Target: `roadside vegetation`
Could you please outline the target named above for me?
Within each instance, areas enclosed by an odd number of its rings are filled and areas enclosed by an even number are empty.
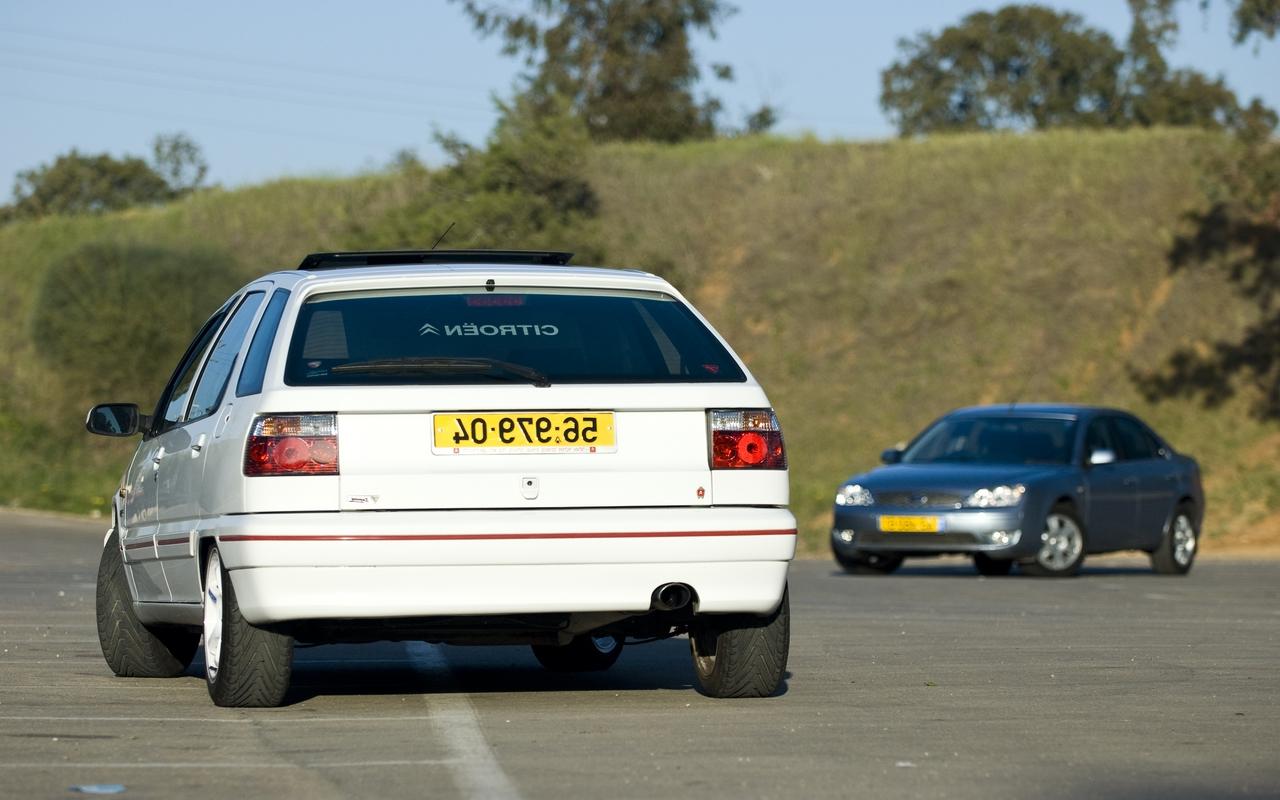
[[[675,281],[732,341],[770,391],[787,433],[794,503],[808,549],[821,548],[836,483],[953,406],[982,402],[1056,400],[1107,403],[1134,409],[1205,465],[1210,502],[1207,536],[1239,541],[1280,523],[1280,425],[1251,414],[1251,387],[1207,410],[1197,396],[1148,401],[1131,376],[1182,348],[1201,349],[1254,325],[1262,313],[1213,270],[1170,270],[1167,257],[1188,208],[1208,208],[1200,165],[1230,145],[1221,135],[1179,130],[967,135],[866,144],[838,144],[758,138],[680,144],[610,144],[589,149],[581,169],[597,200],[584,240],[606,264],[646,267]],[[209,282],[202,308],[179,277],[162,278],[118,255],[141,245],[178,254],[224,252],[226,280],[238,284],[268,269],[293,266],[304,252],[353,246],[427,245],[441,232],[432,218],[419,231],[382,224],[417,207],[423,174],[395,171],[351,180],[290,180],[242,190],[200,192],[175,204],[94,216],[49,218],[0,227],[0,277],[11,312],[0,318],[0,496],[6,504],[74,511],[104,511],[133,445],[83,434],[83,411],[95,400],[155,401],[160,384],[200,322],[226,296],[224,278]],[[71,273],[86,284],[79,300],[54,298]],[[148,297],[161,290],[172,302],[147,304],[154,318],[138,310],[129,288]],[[137,377],[108,377],[118,359]]]
[[[1280,180],[1275,112],[1199,72],[1171,69],[1163,55],[1176,36],[1176,0],[1130,0],[1134,26],[1123,47],[1078,16],[1016,4],[899,42],[898,59],[883,70],[881,103],[904,138],[856,145],[769,137],[778,112],[766,104],[739,123],[726,121],[718,99],[702,91],[689,34],[714,32],[737,9],[721,0],[529,0],[512,4],[454,0],[482,36],[494,35],[528,66],[483,147],[437,132],[450,163],[433,171],[406,149],[382,172],[344,180],[294,179],[230,191],[203,185],[207,167],[197,144],[183,134],[156,137],[151,160],[70,153],[20,175],[12,204],[0,208],[0,282],[7,312],[0,325],[0,504],[103,513],[133,444],[88,437],[79,424],[92,401],[118,400],[150,405],[190,337],[233,287],[272,268],[291,268],[307,251],[427,246],[446,234],[445,247],[566,248],[586,263],[642,267],[671,279],[722,330],[765,384],[785,426],[803,548],[822,550],[835,486],[948,409],[974,403],[1070,400],[1134,409],[1206,468],[1209,540],[1280,541]],[[1236,43],[1275,38],[1280,0],[1229,1]],[[713,77],[732,79],[730,65],[709,65]]]

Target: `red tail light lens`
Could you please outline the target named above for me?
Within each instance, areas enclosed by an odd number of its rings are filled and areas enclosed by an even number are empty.
[[[273,415],[260,417],[255,420],[246,444],[243,471],[246,476],[325,475],[339,475],[339,452],[335,414],[307,414],[303,415]]]
[[[710,410],[708,415],[711,443],[711,461],[713,469],[787,469],[787,463],[782,433],[775,414],[771,409],[757,410]]]

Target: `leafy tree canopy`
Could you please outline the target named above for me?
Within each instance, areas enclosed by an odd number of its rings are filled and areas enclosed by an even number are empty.
[[[149,164],[140,158],[129,156],[117,159],[107,154],[89,155],[73,150],[56,158],[52,164],[46,164],[18,173],[13,190],[14,203],[0,209],[0,221],[58,214],[101,213],[135,206],[167,202],[195,190],[203,183],[208,167],[197,144],[184,134],[158,135],[153,142],[153,162]]]
[[[899,43],[901,58],[882,73],[881,104],[903,135],[952,130],[1009,128],[1032,129],[1071,126],[1179,125],[1234,130],[1274,126],[1274,114],[1257,100],[1245,106],[1224,82],[1191,69],[1171,70],[1163,54],[1178,32],[1173,10],[1178,0],[1129,0],[1134,22],[1124,51],[1104,32],[1088,27],[1079,16],[1033,5],[1009,5],[995,12],[973,13],[938,34],[925,33]],[[1273,29],[1280,0],[1238,0],[1234,4],[1236,39]]]
[[[693,95],[700,73],[690,48],[690,35],[699,30],[714,37],[717,25],[737,10],[723,0],[525,0],[515,12],[510,5],[473,0],[456,0],[482,35],[501,35],[507,55],[523,54],[533,71],[528,77],[527,94],[538,103],[554,97],[567,98],[575,112],[584,119],[591,138],[598,141],[646,139],[671,142],[715,135],[722,104],[714,97]],[[765,108],[753,114],[748,127],[753,133],[776,118],[772,109]],[[732,80],[732,69],[719,63],[711,67],[716,79]]]
[[[429,247],[443,232],[448,231],[443,247],[544,248],[572,247],[589,257],[591,222],[599,203],[585,176],[586,158],[590,140],[584,121],[570,110],[564,98],[549,98],[542,102],[523,94],[509,104],[499,104],[500,118],[484,149],[474,148],[453,136],[437,135],[437,140],[451,157],[451,164],[439,172],[409,171],[424,185],[411,202],[356,236],[355,245],[363,247]]]
[[[937,35],[926,33],[898,42],[902,58],[882,73],[881,103],[904,135],[950,130],[1113,125],[1121,110],[1117,87],[1123,54],[1108,34],[1088,27],[1079,16],[1038,6],[1009,5],[993,13],[977,11]]]

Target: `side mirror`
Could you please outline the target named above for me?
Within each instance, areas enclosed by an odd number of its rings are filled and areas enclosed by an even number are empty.
[[[1087,462],[1089,466],[1098,466],[1113,463],[1116,459],[1116,454],[1113,450],[1107,449],[1095,449],[1090,454]]]
[[[138,405],[130,403],[97,404],[89,411],[85,424],[86,430],[94,434],[118,437],[127,437],[138,433],[149,421],[145,415],[140,414]]]
[[[895,448],[890,448],[885,450],[881,454],[881,461],[885,464],[895,464],[900,462],[903,454],[902,450]]]

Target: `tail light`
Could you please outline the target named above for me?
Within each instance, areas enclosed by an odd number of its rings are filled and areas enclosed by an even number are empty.
[[[771,409],[755,410],[709,410],[708,417],[711,439],[711,464],[713,469],[787,469],[787,463],[782,433],[775,414]]]
[[[243,471],[246,476],[325,475],[339,475],[337,426],[335,414],[306,414],[302,415],[267,415],[255,419],[246,444]]]

